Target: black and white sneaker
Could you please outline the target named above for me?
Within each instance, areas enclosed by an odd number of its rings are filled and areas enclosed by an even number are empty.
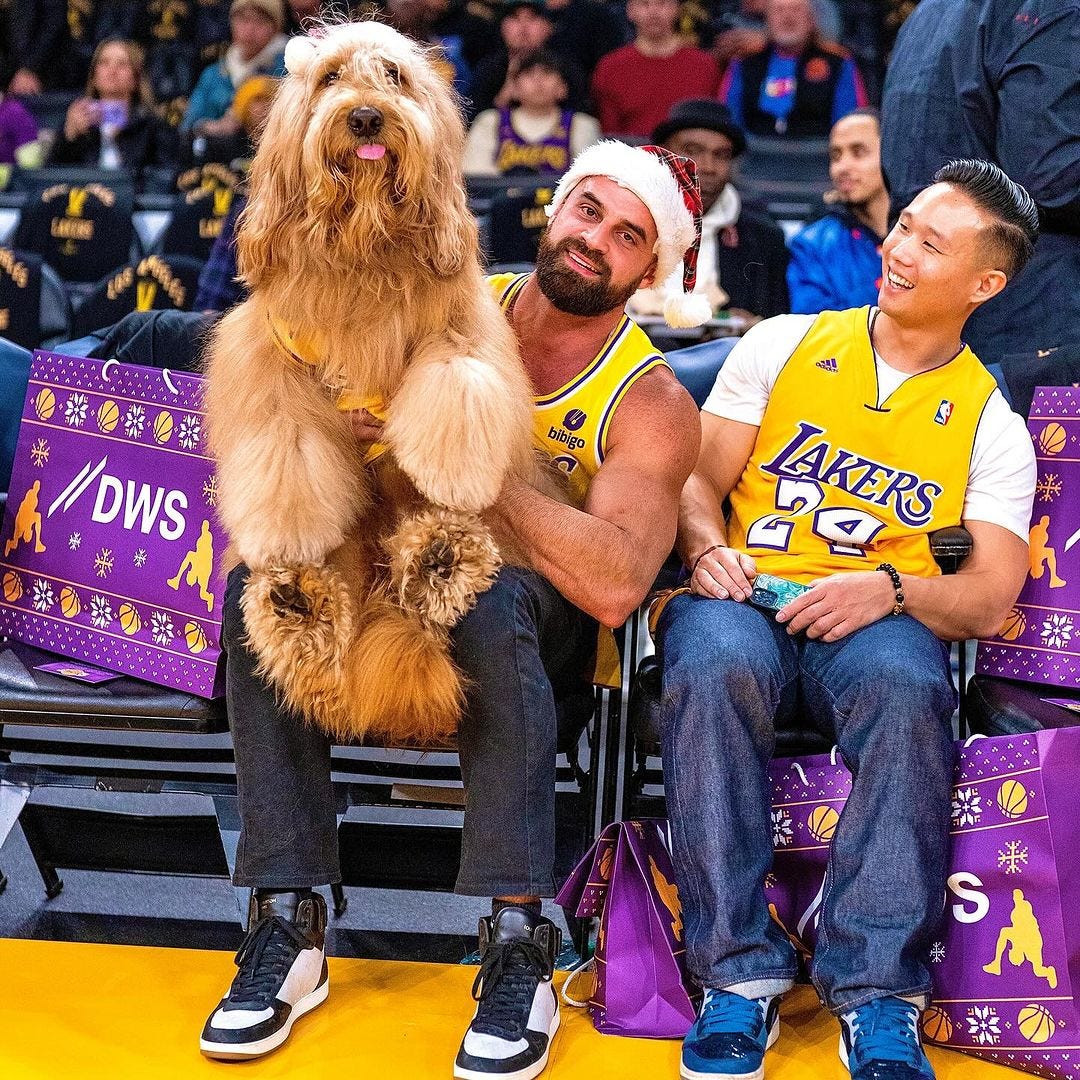
[[[561,948],[561,931],[548,919],[533,915],[524,908],[508,906],[492,917],[479,920],[481,966],[472,990],[478,1005],[455,1061],[454,1076],[462,1080],[531,1080],[546,1068],[551,1040],[559,1026],[558,1000],[551,982],[555,960]]]
[[[216,1059],[247,1060],[270,1052],[285,1042],[296,1019],[321,1004],[328,997],[328,976],[324,947],[327,912],[324,900],[316,892],[306,896],[293,892],[253,895],[249,909],[248,932],[234,960],[239,968],[229,991],[205,1024],[199,1044],[203,1054]]]

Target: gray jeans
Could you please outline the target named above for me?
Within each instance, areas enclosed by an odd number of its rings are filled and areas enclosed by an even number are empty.
[[[472,895],[552,895],[555,833],[554,795],[559,723],[556,695],[581,683],[581,675],[595,645],[596,623],[566,600],[543,577],[524,569],[506,568],[454,631],[454,658],[470,683],[467,712],[459,732],[459,750],[466,794],[462,857],[455,891]],[[223,643],[227,656],[227,702],[235,752],[241,826],[234,881],[237,886],[279,888],[316,886],[340,881],[335,798],[330,776],[330,741],[317,729],[277,703],[274,692],[255,672],[256,658],[245,646],[240,599],[247,577],[246,567],[238,567],[229,577],[223,620]]]

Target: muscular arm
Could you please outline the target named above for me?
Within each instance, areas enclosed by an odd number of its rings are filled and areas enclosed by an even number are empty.
[[[604,462],[591,484],[583,511],[558,503],[519,481],[509,482],[489,515],[497,531],[509,532],[525,550],[534,569],[547,578],[567,599],[608,626],[620,626],[644,599],[675,537],[679,494],[698,454],[699,440],[697,411],[691,398],[667,370],[656,370],[642,377],[621,402],[613,420]]]

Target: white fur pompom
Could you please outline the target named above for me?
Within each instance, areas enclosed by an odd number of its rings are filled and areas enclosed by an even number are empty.
[[[707,296],[698,293],[690,294],[681,293],[668,295],[665,301],[664,310],[665,321],[673,328],[687,328],[702,325],[712,316],[712,306]]]
[[[284,63],[287,73],[294,75],[303,75],[310,65],[316,55],[317,47],[315,40],[307,36],[296,36],[289,39],[284,52]]]

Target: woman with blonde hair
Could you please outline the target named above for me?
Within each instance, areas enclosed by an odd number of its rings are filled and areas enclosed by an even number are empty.
[[[173,167],[176,161],[175,138],[170,129],[155,113],[153,96],[145,72],[143,51],[136,43],[120,39],[111,39],[100,42],[93,55],[85,95],[71,104],[52,148],[49,164],[86,166],[129,171],[137,177],[148,167]]]

